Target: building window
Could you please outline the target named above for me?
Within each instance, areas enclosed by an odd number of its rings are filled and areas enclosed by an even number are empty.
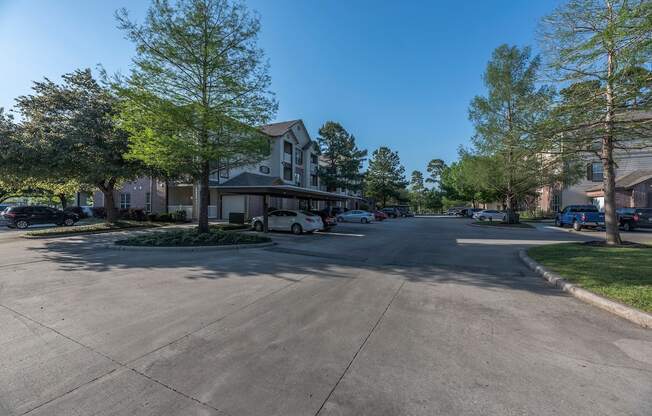
[[[292,181],[292,168],[290,167],[285,166],[283,170],[283,179],[287,181]]]
[[[299,165],[303,165],[303,152],[300,150],[299,149],[296,153],[296,164]]]
[[[551,204],[551,211],[555,213],[560,211],[561,207],[561,194],[562,193],[557,190],[552,190],[551,193],[552,193]]]
[[[317,166],[318,164],[318,156],[314,154],[311,154],[311,163],[312,165]]]
[[[299,173],[295,173],[295,181],[297,185],[298,186],[302,186],[303,178],[303,174]]]
[[[131,206],[131,200],[130,193],[121,193],[120,196],[120,209],[129,209]]]
[[[151,194],[150,192],[146,192],[145,195],[145,203],[144,208],[145,212],[150,213],[152,212],[152,207]]]
[[[587,180],[594,182],[603,182],[603,167],[602,162],[593,162],[587,166]]]
[[[318,176],[316,175],[311,175],[310,180],[311,178],[311,186],[318,186]]]

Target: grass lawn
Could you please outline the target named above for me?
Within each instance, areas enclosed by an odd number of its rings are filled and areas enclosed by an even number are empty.
[[[240,233],[233,231],[226,231],[219,226],[211,226],[209,233],[199,233],[195,227],[192,228],[160,231],[132,237],[122,240],[117,241],[116,244],[130,246],[172,247],[213,246],[233,245],[263,243],[272,241],[269,237]]]
[[[556,272],[567,280],[593,292],[614,300],[637,308],[644,311],[652,312],[652,247],[639,248],[629,247],[617,247],[591,246],[580,243],[557,244],[535,247],[528,250],[528,255],[552,271]]]
[[[82,225],[77,225],[70,227],[58,227],[34,230],[35,231],[29,231],[24,234],[25,237],[49,237],[64,236],[82,234],[91,234],[111,232],[137,228],[139,229],[159,227],[170,224],[166,223],[144,222],[124,220],[120,220],[113,223],[100,222]]]
[[[504,222],[498,221],[476,221],[472,224],[484,226],[489,226],[509,228],[534,228],[532,225],[522,222],[514,224],[502,223]]]

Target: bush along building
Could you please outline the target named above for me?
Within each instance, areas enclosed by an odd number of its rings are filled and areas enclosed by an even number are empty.
[[[258,164],[230,169],[228,165],[222,169],[211,173],[210,188],[209,218],[227,220],[235,215],[245,220],[262,214],[266,206],[270,209],[321,209],[327,206],[339,206],[354,210],[367,204],[361,193],[340,189],[329,193],[322,185],[318,174],[319,166],[324,163],[320,157],[317,143],[312,140],[302,120],[295,120],[262,126],[261,130],[269,137],[270,155]],[[185,217],[192,220],[198,217],[199,186],[195,183],[183,181],[167,181],[146,176],[125,184],[115,192],[114,201],[119,210],[141,210],[155,214],[185,212]],[[96,207],[104,207],[104,202],[101,193],[95,192],[94,199]]]

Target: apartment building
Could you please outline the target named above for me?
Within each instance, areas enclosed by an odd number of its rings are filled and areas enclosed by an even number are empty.
[[[615,150],[616,174],[616,203],[618,208],[625,207],[645,207],[652,208],[652,149],[644,150]],[[580,204],[593,204],[602,209],[604,205],[603,172],[602,162],[597,157],[586,159],[586,174],[578,183],[568,186],[546,187],[540,190],[538,208],[544,212],[555,212],[567,205]]]
[[[320,160],[317,143],[312,140],[302,120],[294,120],[261,126],[261,130],[270,138],[270,155],[259,163],[243,167],[225,168],[211,173],[209,185],[210,189],[209,218],[216,219],[228,219],[231,213],[240,213],[249,218],[263,214],[263,198],[268,197],[268,207],[280,209],[320,209],[327,205],[337,205],[358,208],[363,201],[360,194],[341,189],[336,192],[327,192],[320,182],[318,171]],[[126,184],[115,194],[116,207],[124,209],[137,208],[156,213],[165,212],[186,211],[187,218],[197,218],[199,213],[199,188],[198,184],[189,182],[168,182],[150,178],[141,178]],[[101,193],[95,193],[96,206],[103,206]]]

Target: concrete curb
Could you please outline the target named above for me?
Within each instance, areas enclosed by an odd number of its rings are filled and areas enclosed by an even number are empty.
[[[219,251],[234,250],[249,249],[269,247],[277,244],[273,242],[266,242],[264,243],[244,244],[216,246],[201,246],[177,247],[179,246],[172,247],[164,246],[160,247],[150,246],[129,246],[113,244],[107,244],[102,246],[103,248],[121,251],[161,251],[190,252],[213,251]]]
[[[652,315],[645,312],[622,304],[608,299],[579,287],[566,281],[558,274],[548,270],[537,262],[528,256],[525,250],[519,250],[519,257],[528,267],[542,276],[556,287],[564,291],[568,292],[575,297],[585,302],[593,305],[628,320],[645,328],[652,328]]]

